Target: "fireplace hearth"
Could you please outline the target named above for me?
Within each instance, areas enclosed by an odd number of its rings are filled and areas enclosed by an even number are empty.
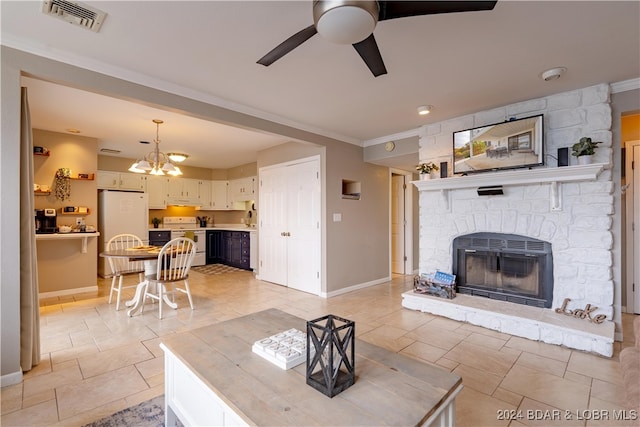
[[[553,260],[551,244],[538,239],[512,234],[484,233],[469,234],[457,237],[453,240],[453,273],[457,276],[458,286],[458,293],[466,294],[537,307],[550,308],[553,300]]]

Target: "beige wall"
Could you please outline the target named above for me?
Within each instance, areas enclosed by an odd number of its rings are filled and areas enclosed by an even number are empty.
[[[87,243],[87,253],[81,253],[81,240],[57,240],[49,241],[37,240],[39,292],[43,294],[97,286],[97,238],[88,238]],[[96,174],[97,166],[97,139],[34,129],[33,134],[34,146],[44,146],[50,150],[50,157],[34,156],[34,183],[49,185],[53,191],[55,184],[54,179],[56,171],[60,168],[70,168],[73,175],[80,173]],[[54,190],[49,196],[36,196],[34,202],[35,208],[55,208],[57,213],[57,224],[74,226],[76,218],[84,218],[86,225],[97,226],[97,188],[95,180],[71,180],[70,198],[63,201],[56,198]],[[90,210],[87,216],[65,215],[61,213],[63,206],[86,206]]]

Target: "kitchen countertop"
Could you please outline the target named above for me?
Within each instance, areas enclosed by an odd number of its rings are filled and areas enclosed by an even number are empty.
[[[219,224],[221,225],[216,225],[204,227],[200,227],[178,228],[160,227],[156,228],[150,227],[148,231],[167,231],[174,230],[191,231],[210,230],[233,231],[257,232],[257,227],[253,226],[249,227],[243,224]]]

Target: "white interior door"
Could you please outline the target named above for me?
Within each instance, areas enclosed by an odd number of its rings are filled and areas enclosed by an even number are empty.
[[[405,176],[393,174],[392,177],[392,189],[391,194],[392,198],[391,207],[391,238],[392,242],[391,259],[391,269],[392,273],[405,274],[405,219],[404,210],[405,203],[404,196]]]
[[[321,290],[320,270],[321,266],[321,196],[320,163],[318,159],[274,168],[261,169],[259,178],[260,192],[259,249],[259,279],[287,286],[302,291],[319,294]]]
[[[267,169],[260,172],[260,190],[259,242],[259,279],[283,285],[287,285],[287,242],[282,233],[287,229],[286,216],[286,178],[285,171],[281,168],[276,169]]]
[[[627,289],[629,293],[628,299],[633,302],[633,312],[640,315],[640,170],[634,168],[640,164],[640,141],[632,141],[625,144],[626,155],[625,176],[628,187],[626,191],[627,215],[626,227],[627,247],[626,245],[627,253],[626,259],[627,263]]]
[[[291,165],[286,168],[287,182],[287,219],[288,227],[286,233],[287,246],[288,286],[295,289],[315,294],[320,294],[320,267],[321,241],[320,237],[321,187],[319,169],[319,160]]]

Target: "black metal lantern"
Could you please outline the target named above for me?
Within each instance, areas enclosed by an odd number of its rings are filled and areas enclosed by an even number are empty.
[[[355,322],[333,315],[327,315],[307,322],[307,360],[306,383],[331,398],[354,384],[355,380]]]

